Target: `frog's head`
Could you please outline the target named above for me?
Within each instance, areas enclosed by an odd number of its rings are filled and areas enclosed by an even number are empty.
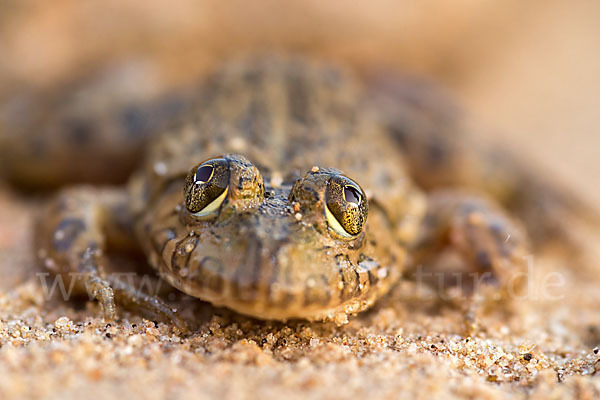
[[[237,155],[226,155],[202,162],[191,169],[184,184],[184,203],[182,219],[197,238],[187,263],[184,290],[210,301],[256,317],[284,319],[294,317],[326,317],[337,313],[357,311],[366,307],[377,291],[386,290],[390,259],[381,260],[375,253],[376,243],[371,239],[367,228],[368,202],[364,191],[356,182],[334,169],[313,168],[303,177],[294,181],[276,185],[265,183],[258,169],[244,157]]]
[[[236,155],[227,155],[205,161],[192,168],[186,179],[184,193],[187,214],[190,221],[219,221],[221,214],[230,216],[232,210],[237,214],[250,211],[262,214],[260,210],[278,190],[274,188],[265,189],[264,181],[258,169],[242,156]],[[367,220],[368,206],[366,195],[360,186],[337,170],[314,167],[304,178],[297,180],[293,186],[289,186],[286,192],[288,201],[277,215],[293,215],[297,222],[304,216],[310,214],[312,222],[322,225],[320,231],[325,231],[325,224],[330,235],[337,239],[349,242],[364,237],[363,229]],[[289,226],[285,231],[291,231]]]

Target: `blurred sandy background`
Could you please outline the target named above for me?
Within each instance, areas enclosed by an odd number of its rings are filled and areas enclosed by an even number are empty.
[[[407,1],[379,0],[351,4],[345,1],[291,1],[263,0],[250,3],[238,0],[228,1],[109,0],[101,2],[70,0],[1,0],[0,5],[0,98],[6,99],[26,88],[35,90],[59,86],[75,76],[100,70],[113,63],[144,62],[151,65],[161,84],[174,84],[194,79],[228,57],[243,51],[285,49],[318,54],[322,58],[347,61],[363,70],[382,66],[431,77],[452,89],[468,109],[505,141],[510,143],[579,190],[600,202],[600,163],[597,159],[598,121],[600,117],[600,3],[593,0],[562,1],[558,0],[504,0]]]
[[[319,1],[116,0],[94,1],[68,0],[0,0],[0,105],[25,92],[33,94],[59,90],[74,80],[127,63],[147,65],[158,91],[191,82],[231,56],[250,51],[284,49],[347,63],[364,73],[382,68],[425,76],[449,88],[495,139],[506,143],[595,204],[600,204],[600,22],[600,2],[593,0],[561,1],[557,0],[434,0],[412,1],[375,0],[354,4],[341,0]],[[481,324],[487,327],[468,346],[461,332],[461,313],[431,304],[401,302],[403,288],[343,329],[308,324],[274,325],[259,323],[225,313],[207,322],[191,340],[173,339],[165,325],[159,330],[147,321],[134,328],[127,322],[110,328],[96,318],[84,325],[58,318],[65,315],[76,321],[100,314],[95,304],[87,304],[92,310],[76,310],[59,302],[50,312],[40,299],[39,287],[29,283],[10,292],[33,265],[31,246],[31,218],[38,201],[0,187],[0,274],[0,364],[0,395],[5,389],[14,396],[44,392],[71,399],[89,395],[90,384],[98,395],[142,393],[148,399],[193,392],[205,395],[239,394],[281,398],[305,390],[316,397],[394,395],[404,390],[427,397],[430,392],[457,398],[521,396],[538,398],[600,395],[596,357],[591,350],[600,343],[597,274],[565,270],[569,294],[565,302],[524,302],[523,315],[509,320],[490,319]],[[487,369],[501,364],[505,358],[511,379],[487,375]],[[543,272],[566,267],[547,260],[540,267]],[[536,366],[522,359],[531,349]],[[493,349],[507,352],[489,362]],[[514,383],[509,386],[495,385],[496,378]],[[558,386],[563,374],[575,376]],[[400,375],[410,377],[410,384],[396,378]],[[106,333],[115,340],[104,340]]]

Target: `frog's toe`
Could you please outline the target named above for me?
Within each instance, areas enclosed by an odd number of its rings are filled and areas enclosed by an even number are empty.
[[[118,279],[112,279],[109,277],[111,287],[117,302],[132,311],[138,311],[144,314],[151,315],[176,326],[180,332],[186,334],[191,332],[190,328],[178,311],[172,308],[166,303],[158,297],[147,294],[124,282]]]
[[[109,283],[97,277],[91,277],[88,284],[92,297],[97,300],[100,304],[102,308],[104,316],[104,321],[113,321],[116,317],[116,309],[115,304],[114,293],[112,288]]]
[[[458,212],[452,221],[449,236],[450,245],[456,249],[475,270],[483,274],[487,274],[490,279],[483,281],[494,282],[504,287],[510,283],[512,279],[525,269],[527,260],[527,246],[521,229],[517,226],[506,216],[491,208],[485,207],[473,208],[466,206]]]
[[[465,267],[476,276],[476,285],[480,283],[491,284],[498,287],[517,289],[521,283],[517,282],[526,269],[529,246],[523,229],[489,199],[463,192],[446,190],[434,193],[429,199],[428,212],[423,224],[420,237],[415,253],[416,265],[431,264],[445,249],[449,249],[460,256]]]

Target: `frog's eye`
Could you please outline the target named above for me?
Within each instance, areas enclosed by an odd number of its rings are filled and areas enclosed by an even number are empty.
[[[230,169],[228,161],[222,158],[216,158],[204,162],[194,167],[189,173],[186,179],[184,189],[184,195],[186,206],[189,212],[198,217],[205,217],[217,214],[221,205],[227,196],[230,179]]]
[[[367,218],[368,210],[367,201],[364,192],[357,183],[344,176],[338,175],[330,178],[327,184],[325,196],[326,203],[325,212],[329,228],[336,234],[343,238],[354,238],[361,233]]]

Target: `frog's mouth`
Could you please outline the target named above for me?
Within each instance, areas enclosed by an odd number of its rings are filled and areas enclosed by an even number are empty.
[[[192,234],[187,234],[177,241],[170,260],[172,275],[167,277],[171,284],[189,294],[217,305],[226,307],[247,315],[264,319],[317,318],[366,306],[366,301],[390,287],[386,282],[395,280],[393,260],[376,257],[374,248],[362,234],[360,239],[352,242],[337,239],[330,235],[323,219],[312,218],[308,215],[298,218],[289,208],[280,207],[288,202],[283,191],[268,199],[256,210],[238,213],[225,207],[222,211],[223,218],[195,225]]]

